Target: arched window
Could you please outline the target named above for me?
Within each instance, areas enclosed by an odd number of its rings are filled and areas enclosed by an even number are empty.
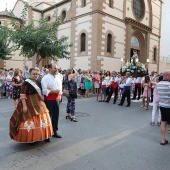
[[[111,53],[112,49],[111,51],[112,43],[112,35],[110,34],[108,34],[107,39],[107,52],[110,53]]]
[[[47,18],[48,22],[51,20],[51,16],[48,16]]]
[[[145,11],[145,7],[144,0],[133,0],[133,11],[136,18],[141,19],[144,17]]]
[[[86,50],[86,35],[87,34],[83,33],[81,35],[81,52],[87,51]]]
[[[155,46],[154,50],[153,59],[154,62],[156,62],[157,54],[157,48]]]
[[[138,47],[140,47],[139,40],[138,41],[137,37],[133,36],[131,38],[131,46]]]
[[[63,23],[66,19],[66,12],[65,9],[62,13],[62,17],[61,20]]]
[[[86,5],[86,0],[82,0],[82,7],[85,7]]]
[[[109,0],[109,7],[113,8],[113,0]]]

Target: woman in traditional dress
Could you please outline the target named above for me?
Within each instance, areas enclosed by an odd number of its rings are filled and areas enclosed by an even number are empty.
[[[4,70],[0,70],[0,97],[1,99],[5,91],[5,74]]]
[[[21,88],[22,82],[21,73],[19,69],[16,69],[14,73],[14,77],[12,78],[13,92],[13,97],[15,109],[17,107],[18,101],[20,97]]]
[[[37,71],[33,68],[34,69],[30,69],[30,79],[25,80],[23,84],[22,83],[22,88],[20,96],[20,100],[10,120],[10,138],[18,142],[31,143],[36,143],[34,142],[39,141],[46,140],[48,143],[50,140],[49,138],[53,136],[53,131],[48,109],[47,109],[45,104],[43,100],[43,96],[41,92],[41,87],[40,82],[36,81],[37,77]]]
[[[13,91],[12,79],[13,77],[13,72],[14,71],[10,70],[8,75],[6,79],[6,94],[8,97],[8,99],[10,99]]]

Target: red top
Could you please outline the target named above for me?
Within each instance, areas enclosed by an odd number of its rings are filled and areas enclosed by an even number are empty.
[[[100,81],[100,76],[97,74],[95,74],[94,77],[94,82],[99,83]]]
[[[118,83],[113,81],[112,80],[112,84],[113,88],[117,88],[118,87]]]
[[[106,88],[106,85],[102,85],[102,89]]]
[[[50,94],[47,96],[44,95],[44,100],[60,100],[60,95],[58,94]]]

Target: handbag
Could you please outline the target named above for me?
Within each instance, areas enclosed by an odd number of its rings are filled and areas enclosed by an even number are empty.
[[[77,99],[77,92],[74,90],[73,90],[69,92],[69,95],[70,97],[75,99],[76,97]]]

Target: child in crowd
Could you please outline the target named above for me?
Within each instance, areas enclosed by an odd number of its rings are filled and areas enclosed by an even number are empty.
[[[142,107],[141,105],[142,109],[144,106],[146,110],[148,110],[151,94],[151,83],[150,78],[147,74],[147,76],[145,76],[145,79],[142,83],[144,90],[142,97]],[[145,98],[146,100],[146,108],[145,105]]]
[[[119,88],[119,95],[118,93],[119,99],[121,99],[123,90],[124,88],[125,81],[125,77],[123,75],[120,81]]]
[[[100,102],[104,102],[106,97],[106,83],[105,78],[106,77],[102,76],[101,81],[102,81],[101,86],[101,100],[98,101]],[[102,101],[102,99],[103,99],[103,100]]]

